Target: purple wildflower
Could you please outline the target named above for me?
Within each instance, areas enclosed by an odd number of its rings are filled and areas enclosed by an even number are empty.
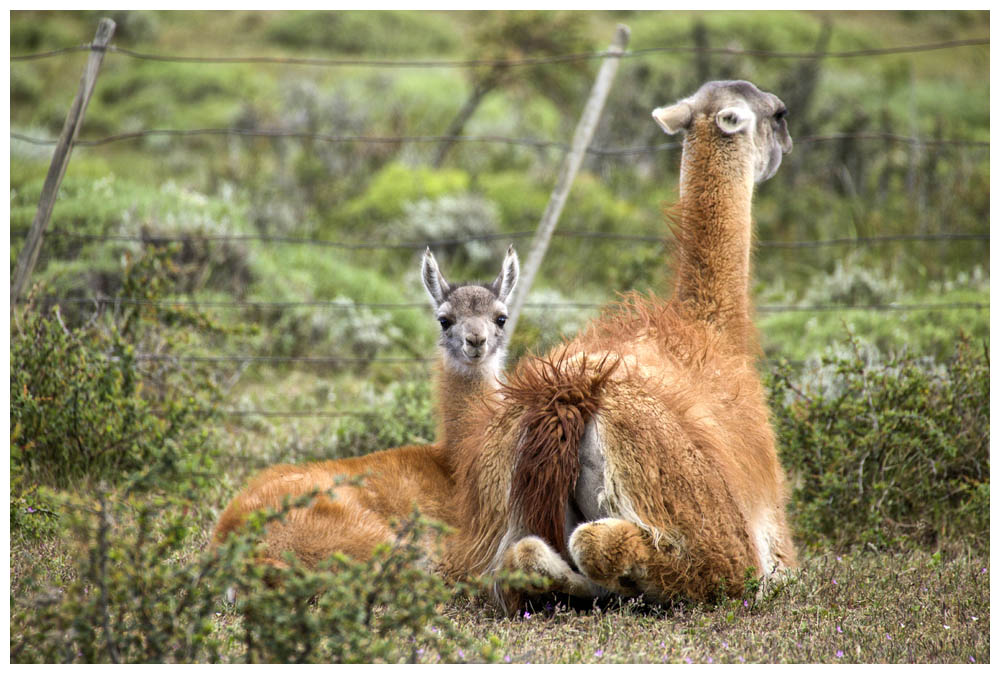
[[[464,653],[462,649],[458,649],[458,656],[463,659],[464,659]]]
[[[832,584],[837,585],[838,583],[836,579],[833,579],[832,582]]]
[[[842,658],[844,654],[842,650],[837,650],[835,655],[836,655],[837,658]]]
[[[685,660],[686,663],[688,664],[692,664],[692,660],[690,657],[686,657]]]
[[[746,607],[748,607],[748,601],[746,600],[743,601],[743,606]]]
[[[836,561],[838,562],[842,561],[842,559],[840,555],[836,556]]]
[[[974,657],[972,656],[970,656],[970,661],[971,663],[975,663],[976,661]]]
[[[838,634],[842,634],[843,632],[843,631],[840,625],[837,625],[836,628]]]
[[[504,658],[504,662],[509,663],[511,662],[511,657],[508,655],[507,654]]]
[[[713,662],[713,658],[710,656],[708,656],[707,661],[708,664],[712,664]]]
[[[739,661],[741,662],[745,662],[745,658],[743,656],[739,656]]]
[[[887,640],[892,640],[892,637],[887,633],[886,632],[885,636]]]
[[[601,650],[600,648],[595,651],[595,656],[598,657],[602,657],[604,652],[602,648]]]
[[[32,507],[30,506],[27,507],[27,512],[29,513],[33,513],[37,511]]]
[[[722,642],[722,646],[725,650],[725,648],[728,648],[728,642],[724,641]]]
[[[524,613],[524,618],[526,619],[530,619],[531,615],[530,612],[526,611]]]

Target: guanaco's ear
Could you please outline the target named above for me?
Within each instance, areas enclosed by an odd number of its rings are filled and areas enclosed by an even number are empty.
[[[754,122],[755,116],[746,104],[738,103],[735,105],[724,108],[717,113],[716,112],[715,121],[717,125],[725,134],[730,135],[740,132],[750,127]]]
[[[493,291],[501,302],[506,302],[511,293],[516,285],[519,274],[519,259],[511,244],[508,248],[501,270],[498,276],[491,285]]]
[[[691,106],[687,103],[682,101],[670,106],[666,106],[655,109],[652,113],[653,118],[665,132],[672,135],[688,128],[692,121],[693,112]]]
[[[436,309],[445,302],[445,298],[450,290],[450,286],[444,278],[440,271],[433,255],[428,247],[425,252],[422,262],[421,272],[423,284],[432,301],[432,307]]]

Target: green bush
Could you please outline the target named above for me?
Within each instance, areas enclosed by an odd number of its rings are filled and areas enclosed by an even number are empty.
[[[469,187],[469,175],[460,170],[448,169],[437,170],[427,167],[408,167],[398,162],[387,165],[374,175],[364,195],[346,204],[343,210],[344,218],[368,228],[402,216],[407,203],[425,199],[435,199],[445,195],[467,192]]]
[[[266,32],[269,39],[275,43],[294,48],[320,48],[340,53],[392,55],[436,54],[454,49],[456,41],[450,21],[446,17],[428,12],[385,11],[373,12],[342,11],[296,11],[283,13],[269,23]]]
[[[824,358],[820,374],[795,378],[788,369],[780,369],[771,381],[772,405],[784,465],[789,471],[793,487],[791,508],[798,536],[809,545],[870,544],[881,547],[937,544],[944,539],[962,542],[976,549],[989,549],[989,357],[964,338],[951,361],[935,368],[912,356],[897,356],[880,364],[873,350],[866,354],[852,336],[850,355]]]
[[[75,578],[58,591],[30,576],[12,596],[12,621],[20,627],[11,638],[11,662],[80,662],[177,663],[190,662],[399,662],[497,659],[491,645],[478,646],[435,610],[438,604],[451,601],[473,588],[467,585],[447,586],[441,579],[421,570],[422,537],[434,535],[433,527],[416,517],[401,526],[396,544],[379,546],[370,562],[357,562],[338,555],[313,572],[294,562],[285,570],[266,569],[252,563],[256,547],[252,542],[266,523],[283,516],[284,512],[263,514],[253,520],[244,535],[232,536],[220,547],[193,554],[189,550],[201,527],[189,514],[192,503],[176,500],[136,505],[101,495],[92,504],[79,504],[72,521],[79,543]],[[229,588],[235,589],[238,603],[234,610],[221,603]]]
[[[337,428],[337,452],[339,456],[358,456],[381,450],[408,444],[428,443],[436,436],[430,391],[430,382],[425,379],[414,379],[402,382],[391,389],[380,403],[372,406],[375,411],[369,416],[358,418],[348,418]]]
[[[196,313],[141,305],[125,307],[115,319],[74,328],[66,326],[58,306],[45,310],[29,306],[17,313],[11,337],[10,417],[11,423],[11,466],[29,483],[40,483],[63,489],[84,480],[166,485],[180,476],[191,477],[211,467],[212,445],[202,423],[210,416],[216,392],[205,373],[194,369],[165,375],[161,381],[146,381],[136,357],[146,340],[154,339],[168,349],[178,341],[177,333],[193,327],[203,330],[214,327]],[[126,270],[122,289],[127,296],[154,300],[162,293],[169,260],[163,252],[142,257]]]

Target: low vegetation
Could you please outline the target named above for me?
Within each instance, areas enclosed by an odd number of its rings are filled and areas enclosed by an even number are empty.
[[[495,143],[334,143],[306,138],[158,136],[74,150],[28,297],[11,311],[10,444],[11,662],[989,662],[989,166],[988,46],[868,58],[795,60],[741,54],[652,52],[624,59],[594,144],[603,148],[643,147],[665,142],[646,112],[693,91],[704,79],[746,77],[783,96],[797,147],[756,198],[755,304],[776,432],[789,478],[801,569],[788,583],[713,603],[649,606],[639,600],[567,605],[564,597],[544,597],[519,617],[502,617],[477,596],[480,585],[447,586],[417,563],[420,539],[438,533],[432,522],[403,521],[401,542],[364,563],[338,558],[316,572],[295,567],[267,577],[252,564],[252,535],[211,550],[207,535],[225,504],[253,472],[272,463],[343,457],[434,439],[427,366],[436,334],[416,272],[424,241],[453,240],[434,251],[457,278],[486,278],[511,240],[523,251],[548,198],[561,156],[559,149]],[[481,23],[466,13],[120,12],[114,44],[147,53],[415,59],[515,58],[601,50],[619,21],[631,25],[633,49],[696,44],[782,51],[844,51],[989,36],[983,13],[630,12],[491,14]],[[239,128],[385,137],[437,135],[461,122],[461,134],[560,140],[569,139],[597,64],[592,61],[504,69],[338,68],[142,61],[108,53],[82,134],[87,139],[139,129]],[[529,306],[511,343],[510,361],[574,332],[618,291],[669,288],[671,241],[662,242],[661,204],[676,200],[677,154],[667,151],[587,157],[535,286]],[[84,55],[11,62],[11,130],[35,138],[59,134]],[[90,37],[102,12],[12,12],[11,51],[16,54],[78,45]],[[11,138],[11,269],[34,214],[51,149]],[[970,234],[977,238],[810,245],[835,238]],[[346,359],[305,364],[204,359],[238,354]],[[361,249],[294,243],[294,239],[362,244]],[[932,305],[938,307],[872,312],[867,306]],[[791,250],[765,245],[776,240],[811,243]],[[293,306],[296,301],[336,302],[337,306]]]

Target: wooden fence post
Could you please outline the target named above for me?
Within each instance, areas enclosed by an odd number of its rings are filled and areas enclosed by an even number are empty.
[[[49,222],[61,182],[65,173],[73,146],[83,121],[86,108],[89,102],[107,46],[117,25],[110,18],[102,18],[91,46],[93,47],[82,75],[78,91],[67,116],[44,183],[37,211],[27,237],[24,247],[19,255],[11,287],[11,309],[20,297],[30,277],[38,256],[44,231]]]
[[[595,132],[622,55],[629,40],[630,32],[626,26],[619,24],[616,29],[614,40],[608,49],[574,134],[569,152],[566,156],[559,176],[532,242],[528,257],[522,268],[519,280],[509,310],[507,329],[508,335],[513,335],[522,309],[536,274],[540,266],[576,175]]]

